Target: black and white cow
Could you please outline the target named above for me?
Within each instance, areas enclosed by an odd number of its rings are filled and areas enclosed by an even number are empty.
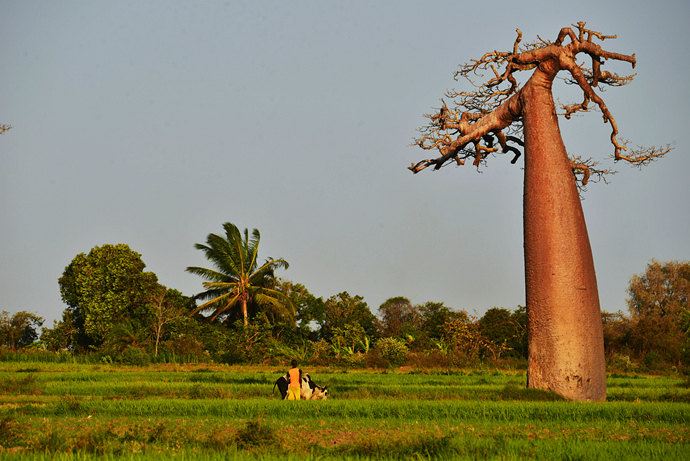
[[[311,378],[307,372],[302,378],[300,393],[300,398],[303,400],[322,400],[327,398],[328,394],[328,389],[325,387],[318,386]],[[278,378],[274,384],[272,393],[274,393],[277,385],[283,401],[287,398],[289,382],[289,374],[286,373],[285,375]]]

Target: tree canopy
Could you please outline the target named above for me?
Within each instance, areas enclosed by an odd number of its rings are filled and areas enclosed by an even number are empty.
[[[284,317],[291,317],[295,314],[290,300],[279,291],[270,287],[274,281],[274,271],[280,268],[288,269],[288,263],[283,259],[268,258],[263,264],[259,265],[258,257],[260,234],[257,229],[253,229],[250,236],[249,230],[245,228],[243,236],[234,224],[227,222],[223,224],[224,235],[208,234],[206,244],[196,244],[195,248],[201,250],[214,267],[213,269],[193,266],[187,268],[188,272],[198,275],[207,280],[202,286],[206,289],[195,297],[205,301],[196,308],[196,312],[210,311],[212,321],[222,316],[226,319],[232,308],[240,308],[245,327],[248,323],[248,303],[253,302],[258,306]]]
[[[327,299],[324,306],[324,323],[321,329],[323,338],[329,339],[333,337],[337,329],[343,329],[350,325],[358,325],[362,327],[363,331],[370,340],[378,336],[377,331],[376,319],[363,298],[358,295],[353,296],[346,292],[342,292]]]
[[[11,315],[8,311],[4,310],[0,312],[0,346],[4,346],[13,350],[30,345],[38,338],[38,334],[37,329],[41,327],[43,323],[43,318],[31,312],[25,311],[19,311]]]
[[[91,343],[101,344],[115,324],[126,318],[138,316],[137,311],[146,307],[149,294],[158,285],[155,273],[144,271],[145,266],[140,254],[134,251],[127,244],[106,244],[92,248],[88,254],[81,253],[76,256],[65,269],[59,280],[60,292],[63,300],[72,312],[70,316],[80,334]]]
[[[654,260],[647,265],[644,273],[632,276],[628,289],[628,307],[632,316],[632,332],[631,339],[634,347],[640,355],[653,350],[667,360],[679,362],[685,352],[690,360],[690,308],[688,304],[690,297],[690,261],[677,261],[661,262]]]
[[[637,62],[635,54],[627,55],[606,50],[598,43],[617,38],[586,28],[585,22],[579,22],[572,27],[563,27],[553,42],[542,38],[525,44],[521,30],[516,28],[516,38],[511,49],[504,51],[490,51],[460,67],[455,74],[455,79],[466,79],[473,89],[448,91],[446,97],[453,103],[450,108],[444,100],[437,114],[427,115],[430,123],[420,128],[421,134],[415,141],[416,145],[425,150],[436,150],[440,156],[412,164],[409,168],[414,174],[432,166],[436,170],[450,163],[461,165],[469,158],[477,169],[493,154],[512,154],[511,163],[516,163],[526,142],[523,133],[523,118],[529,105],[524,102],[532,97],[530,93],[535,87],[550,92],[552,79],[561,70],[568,72],[565,83],[581,87],[583,98],[581,102],[561,105],[562,115],[569,120],[574,113],[592,111],[592,103],[601,112],[604,122],[610,125],[614,161],[623,160],[637,166],[644,165],[668,153],[670,146],[630,148],[620,137],[617,122],[599,93],[607,87],[620,87],[631,82],[636,74],[622,75],[602,68],[607,61],[628,63],[634,68]],[[584,186],[592,179],[602,179],[613,171],[609,169],[599,169],[597,161],[571,154],[570,159],[573,172]],[[516,76],[524,71],[534,71],[527,83],[521,86]],[[582,53],[589,59],[590,67],[576,60]],[[547,82],[540,82],[544,74],[549,74]]]

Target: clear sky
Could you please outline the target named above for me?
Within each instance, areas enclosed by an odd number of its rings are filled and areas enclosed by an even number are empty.
[[[674,143],[673,153],[641,171],[620,163],[610,185],[592,185],[583,202],[593,248],[602,305],[605,310],[625,309],[626,287],[631,274],[642,272],[649,259],[690,259],[690,160],[686,135],[690,130],[690,42],[687,31],[690,9],[688,1],[466,2],[346,2],[6,1],[0,0],[0,121],[14,128],[0,137],[0,309],[36,311],[52,322],[63,310],[56,281],[73,257],[99,244],[125,242],[137,251],[162,283],[191,295],[201,290],[201,279],[185,272],[186,266],[206,264],[202,254],[192,247],[227,221],[262,231],[262,257],[283,257],[292,264],[281,276],[304,284],[316,295],[327,297],[344,290],[364,297],[374,311],[388,296],[408,296],[415,304],[435,299],[480,315],[491,306],[514,307],[525,302],[522,239],[522,169],[502,157],[491,160],[481,175],[468,166],[412,175],[405,167],[427,154],[409,146],[425,113],[438,106],[445,89],[458,87],[451,77],[457,66],[490,50],[510,50],[518,26],[527,40],[541,36],[554,39],[561,27],[585,19],[592,28],[621,37],[605,44],[609,50],[638,54],[637,79],[627,87],[610,89],[604,96],[625,137],[640,145]],[[606,160],[612,149],[599,112],[560,122],[568,151]],[[554,95],[564,103],[581,97],[557,83]]]

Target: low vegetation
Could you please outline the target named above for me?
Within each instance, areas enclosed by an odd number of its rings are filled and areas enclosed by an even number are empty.
[[[520,371],[437,369],[356,370],[341,368],[313,367],[308,370],[317,383],[328,386],[331,398],[325,401],[287,402],[271,392],[274,380],[284,372],[283,367],[161,364],[142,367],[102,364],[0,362],[0,459],[87,459],[93,457],[228,459],[429,458],[509,458],[562,459],[630,458],[687,459],[690,454],[690,387],[681,376],[609,375],[609,401],[605,403],[567,403],[554,394],[524,388],[525,375]]]

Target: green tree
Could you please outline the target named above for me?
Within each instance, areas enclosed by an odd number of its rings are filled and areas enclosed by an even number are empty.
[[[468,365],[475,364],[478,360],[489,357],[495,360],[504,352],[509,349],[505,343],[497,344],[491,340],[482,335],[479,322],[469,317],[464,318],[458,317],[451,320],[444,325],[444,336],[443,340],[448,347],[448,349],[451,354],[451,359],[455,365]]]
[[[146,305],[151,292],[157,285],[157,276],[153,273],[144,271],[145,266],[140,254],[134,251],[126,244],[107,244],[93,248],[88,254],[79,253],[66,268],[59,280],[60,291],[63,300],[72,312],[71,318],[83,341],[82,345],[100,345],[116,324],[144,315]]]
[[[498,346],[504,345],[507,350],[507,355],[511,355],[517,357],[527,357],[527,320],[525,308],[520,306],[514,313],[507,309],[495,307],[489,309],[479,321],[480,330],[482,335]]]
[[[511,354],[517,357],[528,358],[528,318],[526,306],[518,306],[515,311],[511,314],[511,320],[515,328],[515,334],[512,339],[508,341],[508,345],[512,350]]]
[[[213,321],[222,315],[226,317],[230,310],[237,307],[241,309],[244,326],[248,326],[248,302],[254,302],[258,307],[267,308],[282,317],[291,317],[295,314],[289,300],[278,290],[272,288],[275,269],[288,268],[288,263],[283,259],[268,258],[262,265],[258,265],[258,256],[260,233],[254,228],[250,237],[248,229],[244,229],[244,238],[235,224],[227,222],[222,225],[226,235],[209,234],[205,245],[196,243],[195,247],[203,252],[208,260],[214,265],[214,269],[198,267],[188,267],[187,271],[209,280],[202,284],[206,290],[195,297],[207,301],[196,308],[195,312],[210,311]]]
[[[421,324],[421,315],[408,299],[404,297],[394,297],[384,301],[379,308],[379,316],[381,320],[380,327],[381,337],[388,337],[402,339],[406,339],[409,337],[416,338]]]
[[[430,347],[437,341],[443,338],[445,333],[444,325],[452,320],[457,319],[468,321],[468,314],[464,311],[455,311],[446,306],[441,302],[427,302],[416,307],[421,316],[421,336],[414,342],[417,349],[425,349]]]
[[[0,312],[0,345],[7,347],[13,350],[31,345],[38,337],[37,329],[42,326],[44,319],[36,314],[26,311],[19,311],[11,315],[8,311],[4,310]]]
[[[690,261],[676,261],[662,262],[651,260],[643,274],[632,276],[628,289],[628,307],[632,317],[631,343],[638,354],[643,357],[652,354],[668,362],[677,363],[685,356],[685,352],[690,344],[687,327],[684,327],[690,314],[688,303],[690,296]]]
[[[359,324],[370,341],[377,337],[377,322],[375,317],[362,297],[357,295],[353,296],[346,292],[342,292],[327,299],[324,305],[324,322],[321,328],[321,336],[328,341],[332,339],[337,329],[344,329],[349,324]]]
[[[604,337],[604,345],[607,358],[611,358],[615,354],[629,354],[628,350],[632,331],[632,324],[631,319],[622,312],[619,311],[614,313],[608,312],[602,312],[602,318]]]
[[[175,324],[188,318],[190,312],[194,309],[195,305],[194,301],[177,290],[166,288],[160,284],[156,291],[152,294],[149,305],[150,313],[150,319],[148,323],[152,334],[154,345],[154,356],[158,356],[161,341],[167,339],[168,330]]]
[[[311,340],[319,340],[319,334],[318,330],[324,321],[324,300],[320,297],[315,296],[302,284],[293,282],[286,280],[278,280],[275,288],[283,293],[290,301],[296,312],[295,318],[299,335],[303,338],[307,338]]]
[[[80,345],[84,345],[88,343],[88,338],[80,338],[80,334],[84,332],[78,328],[77,323],[74,318],[75,310],[68,308],[63,311],[62,319],[54,322],[53,328],[44,328],[41,335],[40,340],[44,343],[48,350],[54,351],[67,350],[76,350]]]
[[[375,350],[378,355],[384,362],[388,366],[400,366],[405,362],[408,352],[408,348],[405,343],[405,342],[399,339],[391,337],[385,337],[377,342]]]
[[[370,339],[371,337],[367,335],[363,327],[358,323],[348,323],[341,327],[334,327],[331,342],[332,348],[335,353],[337,359],[353,355],[358,352],[363,353],[368,352],[371,344]]]

